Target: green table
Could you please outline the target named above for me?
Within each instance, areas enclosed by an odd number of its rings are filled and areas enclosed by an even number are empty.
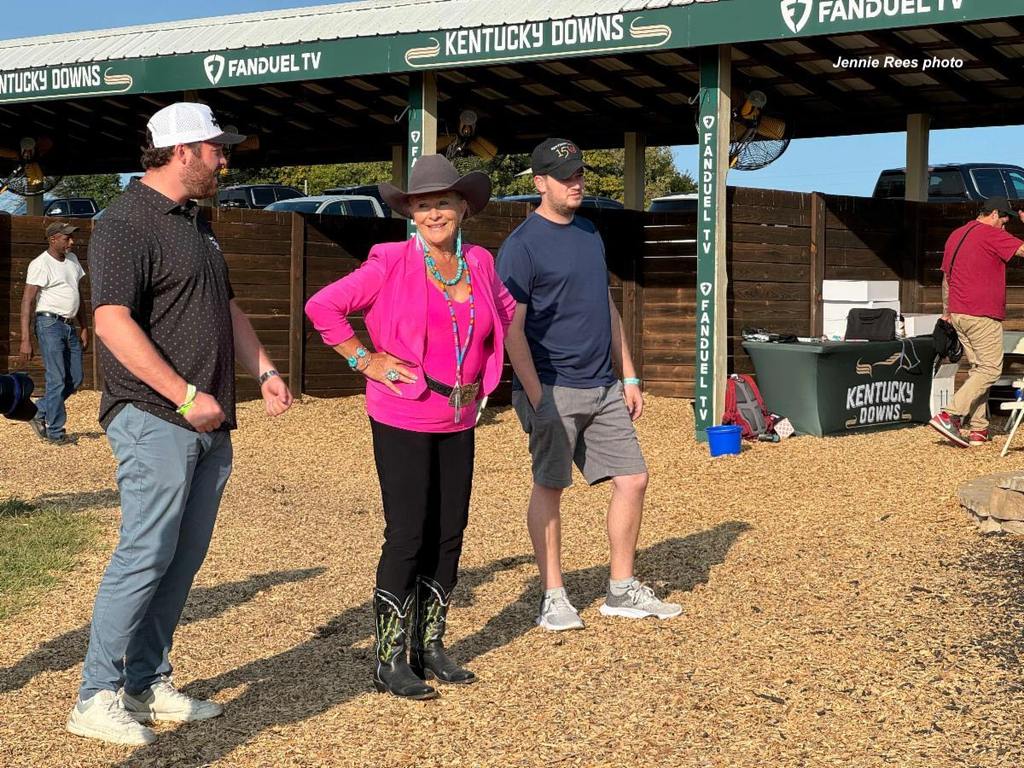
[[[934,352],[931,336],[919,336],[900,342],[822,342],[785,344],[747,341],[742,344],[754,362],[758,386],[769,411],[788,418],[798,433],[818,436],[884,429],[930,420],[931,381]]]

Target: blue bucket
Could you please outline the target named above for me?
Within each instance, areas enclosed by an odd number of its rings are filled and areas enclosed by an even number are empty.
[[[711,457],[726,455],[739,455],[741,450],[742,427],[734,425],[711,426],[706,430]]]

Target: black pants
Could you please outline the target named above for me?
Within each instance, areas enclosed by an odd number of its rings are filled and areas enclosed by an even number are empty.
[[[453,433],[426,433],[403,430],[371,420],[375,460],[380,483],[386,524],[384,542],[377,572],[377,586],[393,594],[403,601],[413,591],[417,575],[429,576],[449,593],[456,584],[464,531],[467,524],[474,462],[474,429]]]

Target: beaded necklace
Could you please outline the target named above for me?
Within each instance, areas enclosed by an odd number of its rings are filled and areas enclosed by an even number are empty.
[[[463,361],[471,341],[475,325],[475,300],[470,275],[466,261],[462,253],[462,233],[459,229],[455,250],[458,263],[456,275],[452,280],[446,280],[437,268],[434,258],[429,255],[429,247],[420,235],[416,233],[417,240],[423,252],[426,265],[434,279],[441,283],[451,318],[456,361],[456,380],[448,402],[454,409],[454,423],[461,423],[462,398],[464,389],[471,390],[475,395],[476,385],[464,388],[461,381]],[[457,285],[464,277],[469,291],[469,321],[464,343],[460,344],[460,336],[454,305],[447,288]]]

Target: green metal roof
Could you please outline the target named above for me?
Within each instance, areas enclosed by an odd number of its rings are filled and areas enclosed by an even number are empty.
[[[1020,0],[627,0],[394,0],[388,3],[362,2],[72,34],[0,41],[0,103],[81,96],[161,92],[409,71],[419,69],[538,60],[617,52],[686,49],[700,46],[834,34],[996,18],[1020,12]]]

